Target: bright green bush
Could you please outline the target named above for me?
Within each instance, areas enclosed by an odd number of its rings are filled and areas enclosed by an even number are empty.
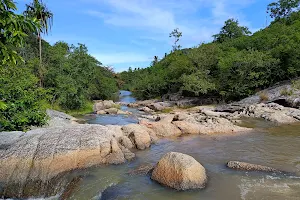
[[[47,119],[45,108],[45,103],[49,96],[47,95],[46,90],[37,87],[38,80],[35,76],[31,74],[29,70],[25,68],[2,66],[0,66],[0,98],[5,105],[0,108],[0,131],[6,130],[7,131],[11,131],[15,130],[24,131],[28,130],[32,126],[41,126],[45,124]]]

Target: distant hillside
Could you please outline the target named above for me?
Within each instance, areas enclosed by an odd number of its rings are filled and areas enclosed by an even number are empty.
[[[203,44],[196,48],[179,50],[170,54],[150,67],[121,73],[120,76],[124,83],[123,88],[132,90],[137,97],[143,99],[158,97],[164,94],[180,92],[186,96],[213,96],[225,101],[235,101],[249,96],[278,82],[291,79],[300,76],[300,12],[294,12],[288,17],[278,19],[268,27],[251,35],[243,34],[236,38],[228,38],[220,42],[216,38],[214,42]],[[238,26],[237,21],[231,21],[236,28],[246,28]],[[220,34],[213,37],[220,37]]]

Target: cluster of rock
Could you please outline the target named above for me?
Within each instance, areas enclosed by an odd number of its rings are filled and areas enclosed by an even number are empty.
[[[159,136],[163,137],[178,136],[188,134],[215,134],[245,132],[252,130],[248,128],[238,126],[234,124],[234,120],[230,119],[227,114],[215,112],[209,110],[203,109],[205,110],[198,110],[198,112],[182,112],[171,114],[161,114],[157,115],[155,121],[145,119],[140,121],[140,124],[145,126],[151,129]]]
[[[38,180],[45,182],[64,172],[76,169],[85,168],[101,164],[120,164],[135,157],[131,150],[136,149],[142,150],[148,148],[161,137],[179,136],[183,134],[205,134],[231,132],[248,131],[249,129],[240,127],[233,124],[230,120],[203,112],[197,113],[184,113],[159,115],[157,121],[141,120],[139,124],[131,124],[123,126],[117,126],[111,125],[103,126],[99,125],[75,124],[72,117],[55,111],[49,111],[54,121],[59,121],[62,123],[52,123],[52,126],[32,130],[26,133],[18,132],[1,133],[0,137],[9,139],[0,140],[0,182],[7,184],[17,184],[21,187],[26,186],[25,182]]]
[[[172,107],[176,105],[174,102],[165,101],[151,100],[147,100],[143,101],[138,101],[134,103],[125,104],[126,106],[134,108],[138,108],[139,110],[147,113],[151,113],[159,111],[163,111],[164,110]]]
[[[280,104],[287,107],[300,108],[300,93],[299,86],[293,84],[293,81],[299,82],[300,80],[300,79],[295,79],[297,80],[290,81],[286,81],[278,83],[272,87],[266,89],[259,92],[254,95],[244,99],[238,102],[240,104],[257,104],[261,102],[262,101],[261,96],[263,95],[267,103],[271,103],[271,102]]]
[[[94,107],[93,108],[94,112],[100,115],[110,114],[113,115],[117,115],[115,114],[122,115],[131,115],[132,113],[128,111],[123,111],[119,109],[120,105],[115,103],[111,100],[103,100],[105,101],[100,100],[99,101],[95,101]]]
[[[136,175],[145,175],[150,173],[152,179],[165,186],[178,190],[182,190],[201,189],[205,187],[208,181],[208,177],[205,168],[197,161],[192,157],[188,155],[176,152],[170,152],[165,154],[154,167],[150,165],[143,165],[129,173]],[[234,170],[247,171],[251,171],[271,173],[284,173],[277,169],[271,167],[260,165],[237,161],[229,161],[226,166]]]
[[[261,103],[257,104],[234,104],[216,107],[215,111],[220,112],[227,115],[227,118],[236,119],[243,117],[261,118],[266,120],[269,121],[280,124],[291,123],[299,122],[300,118],[300,110],[295,108],[287,107],[274,103]]]
[[[121,104],[129,107],[136,108],[137,108],[141,111],[148,113],[160,112],[161,111],[174,107],[174,106],[183,108],[186,107],[196,106],[197,105],[212,104],[216,102],[215,100],[208,98],[203,99],[197,98],[183,98],[179,100],[173,99],[171,98],[172,100],[165,99],[161,101],[157,100],[152,100],[138,101],[134,103],[124,104],[125,103]]]

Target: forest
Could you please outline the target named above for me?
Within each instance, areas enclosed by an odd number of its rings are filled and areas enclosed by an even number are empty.
[[[156,55],[149,68],[140,68],[116,74],[111,68],[106,66],[89,54],[87,47],[83,44],[75,45],[60,41],[52,45],[41,38],[49,33],[53,24],[53,14],[41,0],[34,0],[26,6],[26,10],[20,15],[15,3],[11,0],[0,0],[0,131],[28,130],[33,126],[41,126],[47,124],[47,118],[46,109],[53,109],[71,113],[85,113],[92,112],[92,101],[99,99],[111,99],[119,89],[130,90],[140,99],[160,98],[163,94],[174,93],[180,93],[185,96],[200,97],[213,97],[223,102],[229,102],[241,99],[280,81],[292,79],[300,75],[300,13],[299,8],[300,0],[279,0],[267,6],[267,11],[273,20],[271,24],[252,34],[247,27],[241,26],[237,19],[228,19],[218,34],[212,36],[213,42],[203,43],[193,48],[181,49],[180,38],[185,34],[176,29],[169,34],[175,41],[171,52],[166,54],[161,60]]]
[[[107,99],[112,97],[118,90],[117,82],[115,77],[115,73],[108,67],[103,66],[100,62],[90,55],[87,48],[84,44],[71,45],[61,41],[51,45],[40,37],[46,34],[51,29],[53,15],[42,2],[35,0],[29,5],[23,15],[16,14],[16,5],[10,0],[0,0],[0,48],[1,46],[0,60],[0,130],[12,131],[13,130],[26,130],[33,126],[41,126],[47,123],[46,109],[49,108],[73,113],[88,112],[92,112],[92,100],[97,99]]]
[[[269,26],[252,34],[247,27],[240,26],[238,20],[234,19],[227,20],[219,33],[213,36],[213,41],[208,43],[204,43],[192,48],[182,50],[179,44],[182,33],[176,28],[169,36],[175,38],[173,49],[170,53],[160,60],[155,56],[150,68],[130,70],[119,74],[124,83],[122,86],[124,89],[133,91],[136,97],[141,99],[158,98],[167,93],[180,93],[185,96],[202,97],[213,97],[222,102],[236,101],[253,94],[278,82],[292,79],[300,75],[300,23],[299,0],[280,0],[268,5],[267,10],[273,20]]]

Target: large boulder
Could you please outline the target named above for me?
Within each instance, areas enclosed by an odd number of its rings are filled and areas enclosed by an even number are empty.
[[[150,147],[151,143],[151,138],[149,134],[150,130],[146,127],[138,124],[128,124],[130,125],[123,126],[122,129],[124,133],[127,137],[131,139],[132,143],[135,144],[136,148],[142,150],[143,150]]]
[[[200,189],[205,187],[207,181],[207,177],[205,168],[191,156],[180,153],[170,152],[163,156],[157,164],[154,169],[151,178],[162,184],[177,190]]]

